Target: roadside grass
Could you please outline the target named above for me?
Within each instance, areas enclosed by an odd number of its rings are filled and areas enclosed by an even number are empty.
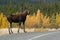
[[[34,32],[39,32],[50,31],[59,30],[55,28],[45,28],[41,27],[43,28],[36,28],[35,27]]]
[[[26,28],[26,31],[29,32],[42,32],[47,31],[51,31],[58,30],[54,28],[50,29],[52,28],[45,28],[41,27],[43,28]],[[8,32],[8,28],[4,28],[0,29],[0,36],[10,34]],[[17,33],[18,28],[12,28],[13,33]],[[24,33],[23,30],[24,29],[20,29],[20,33]],[[58,29],[59,30],[60,30],[60,28]]]

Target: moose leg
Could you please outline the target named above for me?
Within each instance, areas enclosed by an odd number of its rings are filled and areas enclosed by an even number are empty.
[[[12,22],[10,25],[11,29],[11,33],[13,33],[12,28]]]
[[[19,31],[21,23],[19,23],[18,30],[18,34],[19,32]]]
[[[9,34],[13,33],[12,30],[12,23],[9,23],[9,28],[8,26]]]
[[[9,22],[9,27],[8,28],[9,34],[11,34],[10,29],[11,29],[10,24]]]
[[[25,22],[23,22],[23,28],[25,33],[26,33],[25,28]]]

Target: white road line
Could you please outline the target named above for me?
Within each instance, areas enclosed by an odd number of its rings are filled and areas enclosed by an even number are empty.
[[[51,32],[53,33],[48,33],[36,36],[29,39],[30,40],[32,40],[38,38],[51,34],[58,33],[56,32]]]

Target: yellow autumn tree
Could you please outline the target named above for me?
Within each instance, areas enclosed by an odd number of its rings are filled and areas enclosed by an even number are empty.
[[[2,25],[2,23],[3,13],[0,13],[0,29]]]
[[[2,19],[2,26],[3,28],[7,28],[8,26],[8,22],[6,17],[4,16]]]
[[[56,24],[60,26],[60,14],[56,13]]]
[[[35,15],[34,14],[32,15],[28,15],[26,21],[25,25],[26,23],[26,27],[30,27],[28,28],[32,27],[32,26],[34,23],[35,19]]]
[[[4,28],[8,27],[8,23],[7,19],[5,15],[2,14],[4,13],[0,13],[0,28]]]
[[[36,16],[34,12],[32,15],[28,15],[26,21],[26,26],[30,27],[34,27],[34,25],[37,26],[35,25],[40,25],[40,18],[44,19],[43,18],[43,16],[39,9],[38,9],[36,14]]]
[[[49,26],[50,24],[50,17],[44,16],[43,21],[43,26]]]

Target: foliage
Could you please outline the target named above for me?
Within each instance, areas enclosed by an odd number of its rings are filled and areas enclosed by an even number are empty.
[[[18,12],[19,11],[23,11],[25,8],[26,7],[30,8],[30,11],[32,15],[34,11],[36,14],[37,9],[39,8],[43,14],[43,15],[47,15],[46,14],[51,17],[53,12],[53,14],[56,14],[56,12],[60,13],[59,9],[60,11],[60,1],[58,0],[34,0],[36,1],[28,0],[0,0],[0,12],[2,12],[6,15],[7,15]]]
[[[56,24],[60,26],[60,14],[57,13],[56,16]]]
[[[1,27],[6,28],[7,28],[8,24],[8,23],[7,19],[5,15],[2,14],[4,13],[0,13],[0,28],[3,28]]]
[[[50,17],[46,15],[48,14],[44,15],[43,14],[40,10],[39,8],[37,11],[37,13],[33,13],[32,15],[28,15],[26,20],[25,24],[27,28],[42,28],[40,27],[49,28],[59,28],[60,26],[60,14],[58,13],[57,12],[55,16],[54,13],[52,17]],[[9,23],[7,20],[6,16],[2,13],[0,13],[0,28],[7,28]],[[13,27],[17,27],[18,25],[18,23],[13,23]],[[15,24],[16,24],[16,25],[15,26]]]

